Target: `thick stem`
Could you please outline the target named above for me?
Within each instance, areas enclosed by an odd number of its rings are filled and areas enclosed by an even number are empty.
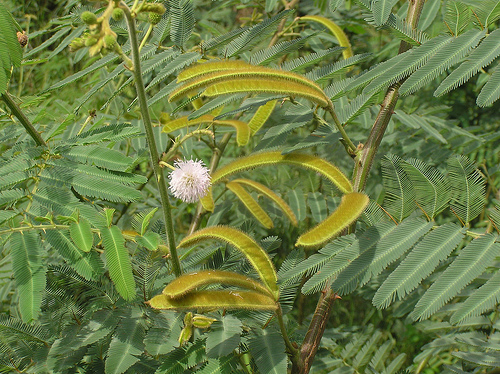
[[[133,70],[140,109],[142,116],[152,165],[160,194],[160,200],[163,210],[168,245],[174,274],[179,277],[182,273],[179,259],[177,253],[172,219],[171,208],[168,195],[167,183],[159,163],[160,160],[154,136],[153,129],[146,98],[141,70],[140,56],[134,18],[132,17],[129,7],[123,2],[119,5],[124,11],[126,19],[132,51]]]
[[[4,92],[1,96],[3,100],[9,108],[14,116],[18,119],[23,126],[39,147],[40,146],[48,146],[44,140],[39,133],[34,127],[30,121],[24,113],[12,98],[8,92]]]
[[[362,152],[357,154],[354,172],[354,191],[362,191],[366,184],[366,180],[372,165],[379,146],[383,137],[399,96],[398,91],[404,79],[390,86],[383,101],[382,105]],[[329,318],[331,307],[334,300],[339,297],[328,286],[323,290],[307,333],[300,350],[300,362],[293,362],[292,371],[293,374],[305,374],[309,373],[310,367],[318,348]],[[416,28],[425,0],[409,0],[409,7],[407,15],[407,22],[412,28]],[[405,42],[400,43],[399,53],[402,53],[411,47]]]

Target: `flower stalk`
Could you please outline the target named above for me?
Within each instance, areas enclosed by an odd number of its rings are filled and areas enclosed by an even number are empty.
[[[132,51],[132,59],[134,67],[132,71],[134,75],[139,104],[145,130],[152,165],[160,194],[160,201],[163,209],[164,220],[167,237],[167,242],[170,253],[170,257],[174,274],[178,277],[182,274],[180,263],[177,252],[175,240],[170,202],[169,200],[167,183],[162,168],[159,163],[160,159],[154,136],[152,124],[147,103],[141,69],[139,46],[137,36],[135,25],[135,21],[128,6],[122,1],[119,7],[124,10]]]

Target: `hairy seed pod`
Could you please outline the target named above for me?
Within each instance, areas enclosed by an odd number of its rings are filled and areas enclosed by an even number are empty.
[[[97,23],[97,16],[93,13],[89,11],[86,11],[81,14],[81,19],[85,24],[89,25],[93,25]]]
[[[151,3],[147,4],[144,4],[141,9],[141,12],[150,12],[162,15],[165,13],[166,9],[164,5],[159,3]]]

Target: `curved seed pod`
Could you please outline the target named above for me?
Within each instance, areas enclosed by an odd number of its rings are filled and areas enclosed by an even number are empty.
[[[301,20],[307,20],[317,22],[328,28],[331,33],[336,37],[341,47],[345,47],[343,54],[344,59],[347,59],[353,56],[352,48],[347,35],[343,31],[336,23],[329,19],[322,16],[312,15],[300,17]]]
[[[184,70],[179,74],[177,78],[177,82],[181,82],[190,79],[195,78],[201,75],[207,74],[224,70],[233,70],[245,68],[249,66],[254,66],[246,62],[241,60],[221,60],[217,61],[213,61],[201,63],[195,65]]]
[[[321,174],[327,178],[338,187],[341,192],[346,193],[352,192],[353,187],[348,178],[335,166],[329,162],[318,157],[299,153],[291,153],[284,155],[277,151],[267,152],[258,153],[237,159],[217,170],[212,176],[212,184],[218,183],[222,179],[236,173],[260,166],[268,166],[281,163],[294,165],[312,170]]]
[[[276,203],[285,214],[291,222],[293,226],[297,226],[298,222],[296,217],[294,213],[288,204],[279,196],[273,191],[264,185],[260,183],[256,182],[252,180],[240,178],[241,179],[235,179],[230,183],[234,182],[247,185],[251,187],[264,195]]]
[[[214,210],[214,204],[212,192],[212,187],[210,186],[208,190],[206,195],[204,197],[200,198],[200,202],[201,202],[204,209],[210,212],[213,212]]]
[[[252,135],[256,133],[260,129],[270,116],[276,106],[277,100],[272,100],[259,107],[253,116],[250,120],[248,124]]]
[[[174,90],[169,97],[169,103],[182,97],[193,93],[203,88],[219,82],[228,82],[241,79],[249,79],[278,80],[285,84],[294,82],[311,88],[321,94],[323,92],[319,85],[305,77],[296,73],[268,68],[260,66],[249,65],[243,68],[219,71],[213,72],[199,76],[195,79],[190,80]]]
[[[237,273],[217,270],[205,270],[182,275],[174,280],[165,287],[162,293],[171,298],[175,298],[182,297],[188,293],[194,291],[203,286],[214,284],[230,285],[261,293],[268,296],[273,297],[268,288],[261,283],[251,278]]]
[[[361,214],[363,212],[369,201],[369,197],[364,194],[355,192],[344,195],[340,204],[335,211],[324,220],[307,232],[301,235],[296,242],[296,246],[315,247],[320,245],[331,239],[356,220]]]
[[[320,90],[301,83],[289,81],[282,79],[273,79],[269,78],[265,79],[246,79],[234,79],[229,81],[225,81],[213,84],[206,88],[203,94],[208,97],[212,97],[225,94],[238,93],[260,93],[281,94],[294,97],[303,97],[323,107],[327,107],[332,104],[329,99],[320,88]]]
[[[243,253],[255,269],[263,282],[273,294],[277,301],[279,292],[277,284],[277,278],[275,269],[267,253],[252,238],[242,231],[226,226],[214,226],[199,230],[181,240],[178,247],[184,247],[200,241],[213,239],[220,240],[231,245]]]
[[[273,223],[270,217],[258,203],[239,183],[233,181],[226,183],[226,187],[236,195],[242,202],[249,211],[265,228],[270,229],[274,227]]]
[[[168,133],[179,129],[184,127],[193,126],[213,125],[226,126],[230,126],[235,128],[237,132],[237,144],[240,146],[247,144],[249,140],[250,136],[250,128],[245,122],[237,120],[214,120],[214,116],[208,114],[192,120],[188,120],[188,116],[184,116],[177,119],[166,122],[162,130],[162,132]]]
[[[225,309],[235,309],[264,310],[273,311],[277,309],[276,301],[272,297],[253,291],[199,291],[186,294],[184,297],[174,299],[162,294],[154,297],[147,302],[152,308],[159,309],[189,310],[192,309],[202,310]]]

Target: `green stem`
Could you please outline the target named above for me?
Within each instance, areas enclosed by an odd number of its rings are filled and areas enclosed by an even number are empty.
[[[283,315],[281,307],[281,305],[278,305],[278,310],[277,308],[276,314],[279,324],[282,336],[285,343],[286,348],[289,354],[293,357],[294,357],[298,354],[298,350],[289,339],[286,328],[284,322]]]
[[[43,146],[47,147],[46,143],[39,133],[34,127],[30,121],[24,113],[12,98],[8,92],[4,92],[1,96],[3,100],[9,108],[14,116],[17,118],[38,146]]]
[[[327,111],[329,112],[333,119],[336,127],[341,134],[347,146],[347,150],[350,155],[355,155],[356,153],[357,148],[356,147],[349,137],[342,124],[338,118],[334,110],[333,103],[330,102],[328,108],[327,106]]]
[[[122,1],[120,6],[124,11],[127,24],[132,51],[133,71],[139,103],[144,125],[152,166],[154,171],[160,194],[160,200],[163,210],[168,245],[174,274],[178,277],[182,274],[180,263],[177,252],[171,211],[166,180],[163,173],[163,168],[161,168],[159,162],[160,160],[154,136],[153,129],[146,98],[142,76],[139,50],[137,37],[136,33],[135,22],[127,5]]]

